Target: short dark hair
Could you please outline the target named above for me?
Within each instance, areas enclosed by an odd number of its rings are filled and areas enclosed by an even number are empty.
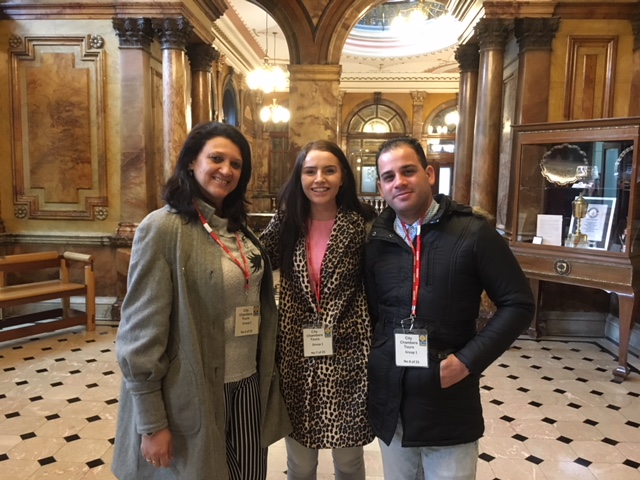
[[[246,193],[252,171],[251,149],[248,140],[236,127],[227,124],[216,122],[207,122],[195,126],[189,133],[182,147],[172,174],[165,184],[163,191],[163,199],[184,218],[186,222],[198,221],[198,215],[193,204],[196,198],[204,199],[196,179],[190,174],[189,169],[190,164],[195,161],[209,140],[216,137],[222,137],[228,139],[239,148],[242,159],[242,164],[239,182],[235,189],[224,198],[220,214],[228,220],[229,231],[237,231],[241,225],[245,225],[247,220],[248,204]]]
[[[399,147],[405,145],[412,149],[417,155],[422,167],[426,169],[428,165],[426,155],[422,146],[416,138],[408,136],[403,136],[386,140],[386,141],[381,144],[376,155],[376,171],[379,179],[379,173],[378,162],[379,158],[382,154]]]

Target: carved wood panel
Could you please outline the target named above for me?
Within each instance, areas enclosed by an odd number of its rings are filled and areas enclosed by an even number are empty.
[[[11,50],[11,84],[14,211],[17,218],[81,220],[104,220],[107,216],[107,183],[105,138],[104,67],[103,39],[97,36],[53,37],[27,36]]]
[[[615,67],[618,37],[590,36],[570,36],[568,46],[567,69],[565,79],[565,96],[564,115],[567,120],[606,118],[611,117],[613,112],[613,100],[615,81]]]

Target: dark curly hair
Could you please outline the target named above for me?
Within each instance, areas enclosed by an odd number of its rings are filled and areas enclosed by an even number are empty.
[[[198,215],[193,204],[196,197],[207,201],[203,196],[196,180],[189,172],[189,166],[199,155],[208,141],[213,138],[220,137],[226,138],[237,146],[241,152],[242,164],[239,182],[235,189],[224,198],[220,215],[228,220],[228,229],[232,232],[236,231],[247,222],[248,202],[246,195],[247,188],[252,172],[251,153],[250,144],[242,133],[236,128],[227,124],[216,122],[209,122],[195,126],[188,135],[178,157],[173,173],[164,186],[163,193],[163,200],[184,218],[186,223],[198,221]]]

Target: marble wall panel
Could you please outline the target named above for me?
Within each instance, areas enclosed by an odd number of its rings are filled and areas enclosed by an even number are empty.
[[[12,142],[14,178],[14,196],[15,214],[17,218],[104,220],[107,215],[107,179],[105,147],[105,107],[103,97],[104,68],[103,39],[98,36],[26,36],[11,52],[11,96],[13,129]]]

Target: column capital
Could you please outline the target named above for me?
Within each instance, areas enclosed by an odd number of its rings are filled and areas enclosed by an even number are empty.
[[[552,42],[558,30],[560,19],[557,17],[549,18],[521,18],[515,19],[515,28],[514,32],[521,52],[528,50],[539,50],[552,51]]]
[[[113,27],[119,40],[119,48],[123,48],[142,49],[148,51],[153,40],[153,31],[151,19],[147,18],[139,18],[125,17],[127,18],[114,17],[112,20]]]
[[[410,91],[410,93],[413,103],[414,107],[416,105],[422,105],[426,96],[426,92],[424,91]]]
[[[162,49],[173,49],[185,51],[186,49],[188,38],[194,27],[183,17],[178,17],[176,18],[167,18],[153,19],[152,22],[153,28],[160,40]]]
[[[480,50],[493,49],[503,49],[505,45],[509,32],[511,21],[507,19],[497,18],[481,18],[476,26],[476,31],[478,35]]]
[[[196,44],[191,44],[187,46],[187,54],[191,67],[191,71],[201,71],[210,72],[212,68],[213,62],[218,60],[220,53],[214,48],[210,44],[198,43]]]
[[[479,68],[479,44],[471,43],[467,44],[459,45],[455,52],[455,58],[458,63],[461,72],[478,72]]]

